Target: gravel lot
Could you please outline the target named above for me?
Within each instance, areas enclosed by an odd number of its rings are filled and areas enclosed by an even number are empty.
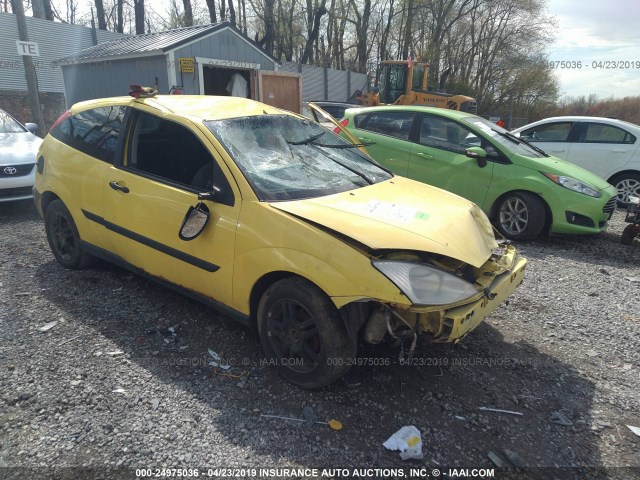
[[[135,478],[135,468],[264,468],[287,467],[332,468],[439,468],[494,468],[488,454],[493,451],[508,465],[506,449],[530,469],[511,473],[519,478],[640,478],[640,439],[626,425],[640,426],[640,240],[628,247],[618,243],[624,224],[622,211],[616,211],[608,233],[596,237],[548,238],[518,245],[530,262],[524,285],[480,327],[455,348],[421,346],[411,367],[399,365],[396,350],[389,347],[362,350],[359,365],[341,381],[321,391],[309,392],[287,384],[264,362],[257,335],[210,309],[119,268],[104,263],[84,271],[66,271],[56,263],[46,241],[43,225],[29,202],[0,205],[0,478],[25,478],[38,474],[45,478]],[[414,425],[422,432],[424,460],[402,461],[397,452],[387,451],[381,444],[403,425]],[[320,423],[310,428],[301,422],[265,417],[261,414],[303,418],[303,407],[312,407],[320,420],[339,419],[345,427],[337,432]],[[209,348],[221,354],[232,368],[223,371],[207,365]],[[523,415],[482,411],[481,406],[518,412]],[[92,467],[80,472],[61,467]],[[45,332],[39,330],[51,322],[58,322]]]

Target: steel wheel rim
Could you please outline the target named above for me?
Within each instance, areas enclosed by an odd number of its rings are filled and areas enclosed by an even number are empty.
[[[267,329],[269,341],[277,359],[285,366],[300,373],[307,373],[313,371],[318,366],[322,343],[316,322],[308,310],[300,303],[292,299],[282,299],[274,303],[270,308],[267,319]]]
[[[627,178],[619,181],[616,186],[618,193],[617,197],[619,202],[624,203],[629,203],[629,195],[640,196],[640,181],[631,178]]]
[[[516,197],[511,197],[503,203],[500,209],[500,224],[505,232],[510,235],[518,235],[525,231],[529,220],[528,210],[526,204],[520,199]]]
[[[71,226],[64,215],[56,214],[51,224],[52,240],[56,250],[63,259],[68,261],[72,259],[76,252],[77,246],[75,235]]]

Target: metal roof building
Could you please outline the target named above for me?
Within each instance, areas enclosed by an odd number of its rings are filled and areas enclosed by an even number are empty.
[[[57,59],[92,46],[92,30],[82,26],[49,21],[35,18],[27,17],[26,21],[30,41],[38,44],[39,50],[39,56],[33,57],[40,92],[47,92],[64,93],[62,69],[54,63]],[[5,46],[0,52],[0,90],[26,91],[27,87],[22,59],[16,47],[16,42],[19,38],[17,26],[16,15],[9,13],[0,13],[0,43]],[[122,34],[98,30],[96,32],[98,43],[126,37]]]
[[[157,86],[159,93],[169,93],[178,89],[185,94],[230,95],[229,86],[234,78],[241,77],[247,84],[246,96],[280,107],[299,112],[301,99],[301,84],[300,75],[296,73],[276,72],[278,65],[275,59],[228,22],[188,27],[161,32],[138,35],[114,40],[91,47],[59,59],[58,64],[62,66],[68,105],[82,100],[126,94],[130,84]]]

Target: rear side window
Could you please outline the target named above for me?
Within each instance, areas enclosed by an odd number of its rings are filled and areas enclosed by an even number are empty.
[[[126,110],[126,106],[111,106],[87,110],[71,116],[60,123],[51,130],[51,135],[72,147],[100,160],[113,163]]]
[[[596,123],[586,123],[582,125],[582,129],[579,137],[579,141],[585,143],[608,143],[629,144],[633,144],[636,139],[632,134],[620,128],[611,125]]]
[[[521,132],[521,138],[528,141],[537,142],[567,142],[573,123],[571,122],[558,122],[560,123],[555,123],[537,126],[525,130]]]
[[[411,130],[414,116],[414,112],[402,112],[387,111],[372,113],[358,128],[371,132],[383,134],[403,140],[408,140]]]

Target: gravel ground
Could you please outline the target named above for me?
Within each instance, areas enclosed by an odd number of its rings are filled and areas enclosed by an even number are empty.
[[[29,202],[0,206],[0,477],[85,478],[98,472],[106,478],[136,478],[134,468],[271,468],[282,467],[334,468],[440,468],[493,468],[488,452],[494,452],[510,467],[507,457],[530,468],[514,473],[542,478],[640,478],[640,439],[626,425],[640,426],[640,240],[628,247],[618,243],[624,224],[622,211],[616,211],[608,233],[593,237],[553,237],[518,245],[530,262],[524,285],[459,347],[419,347],[413,366],[399,365],[396,351],[390,347],[362,350],[359,365],[342,380],[322,391],[305,391],[284,382],[264,360],[256,335],[220,314],[156,284],[105,263],[83,271],[66,271],[56,263],[47,244],[42,223]],[[422,432],[424,460],[402,461],[397,452],[387,451],[381,444],[403,425],[414,425]],[[300,422],[260,416],[264,414],[302,418],[304,407],[311,407],[321,420],[339,419],[345,427],[337,432],[320,423],[310,428]],[[218,352],[232,367],[225,371],[207,365],[208,348]],[[481,406],[518,412],[522,415],[479,410]],[[72,471],[62,467],[89,467],[94,470]]]

